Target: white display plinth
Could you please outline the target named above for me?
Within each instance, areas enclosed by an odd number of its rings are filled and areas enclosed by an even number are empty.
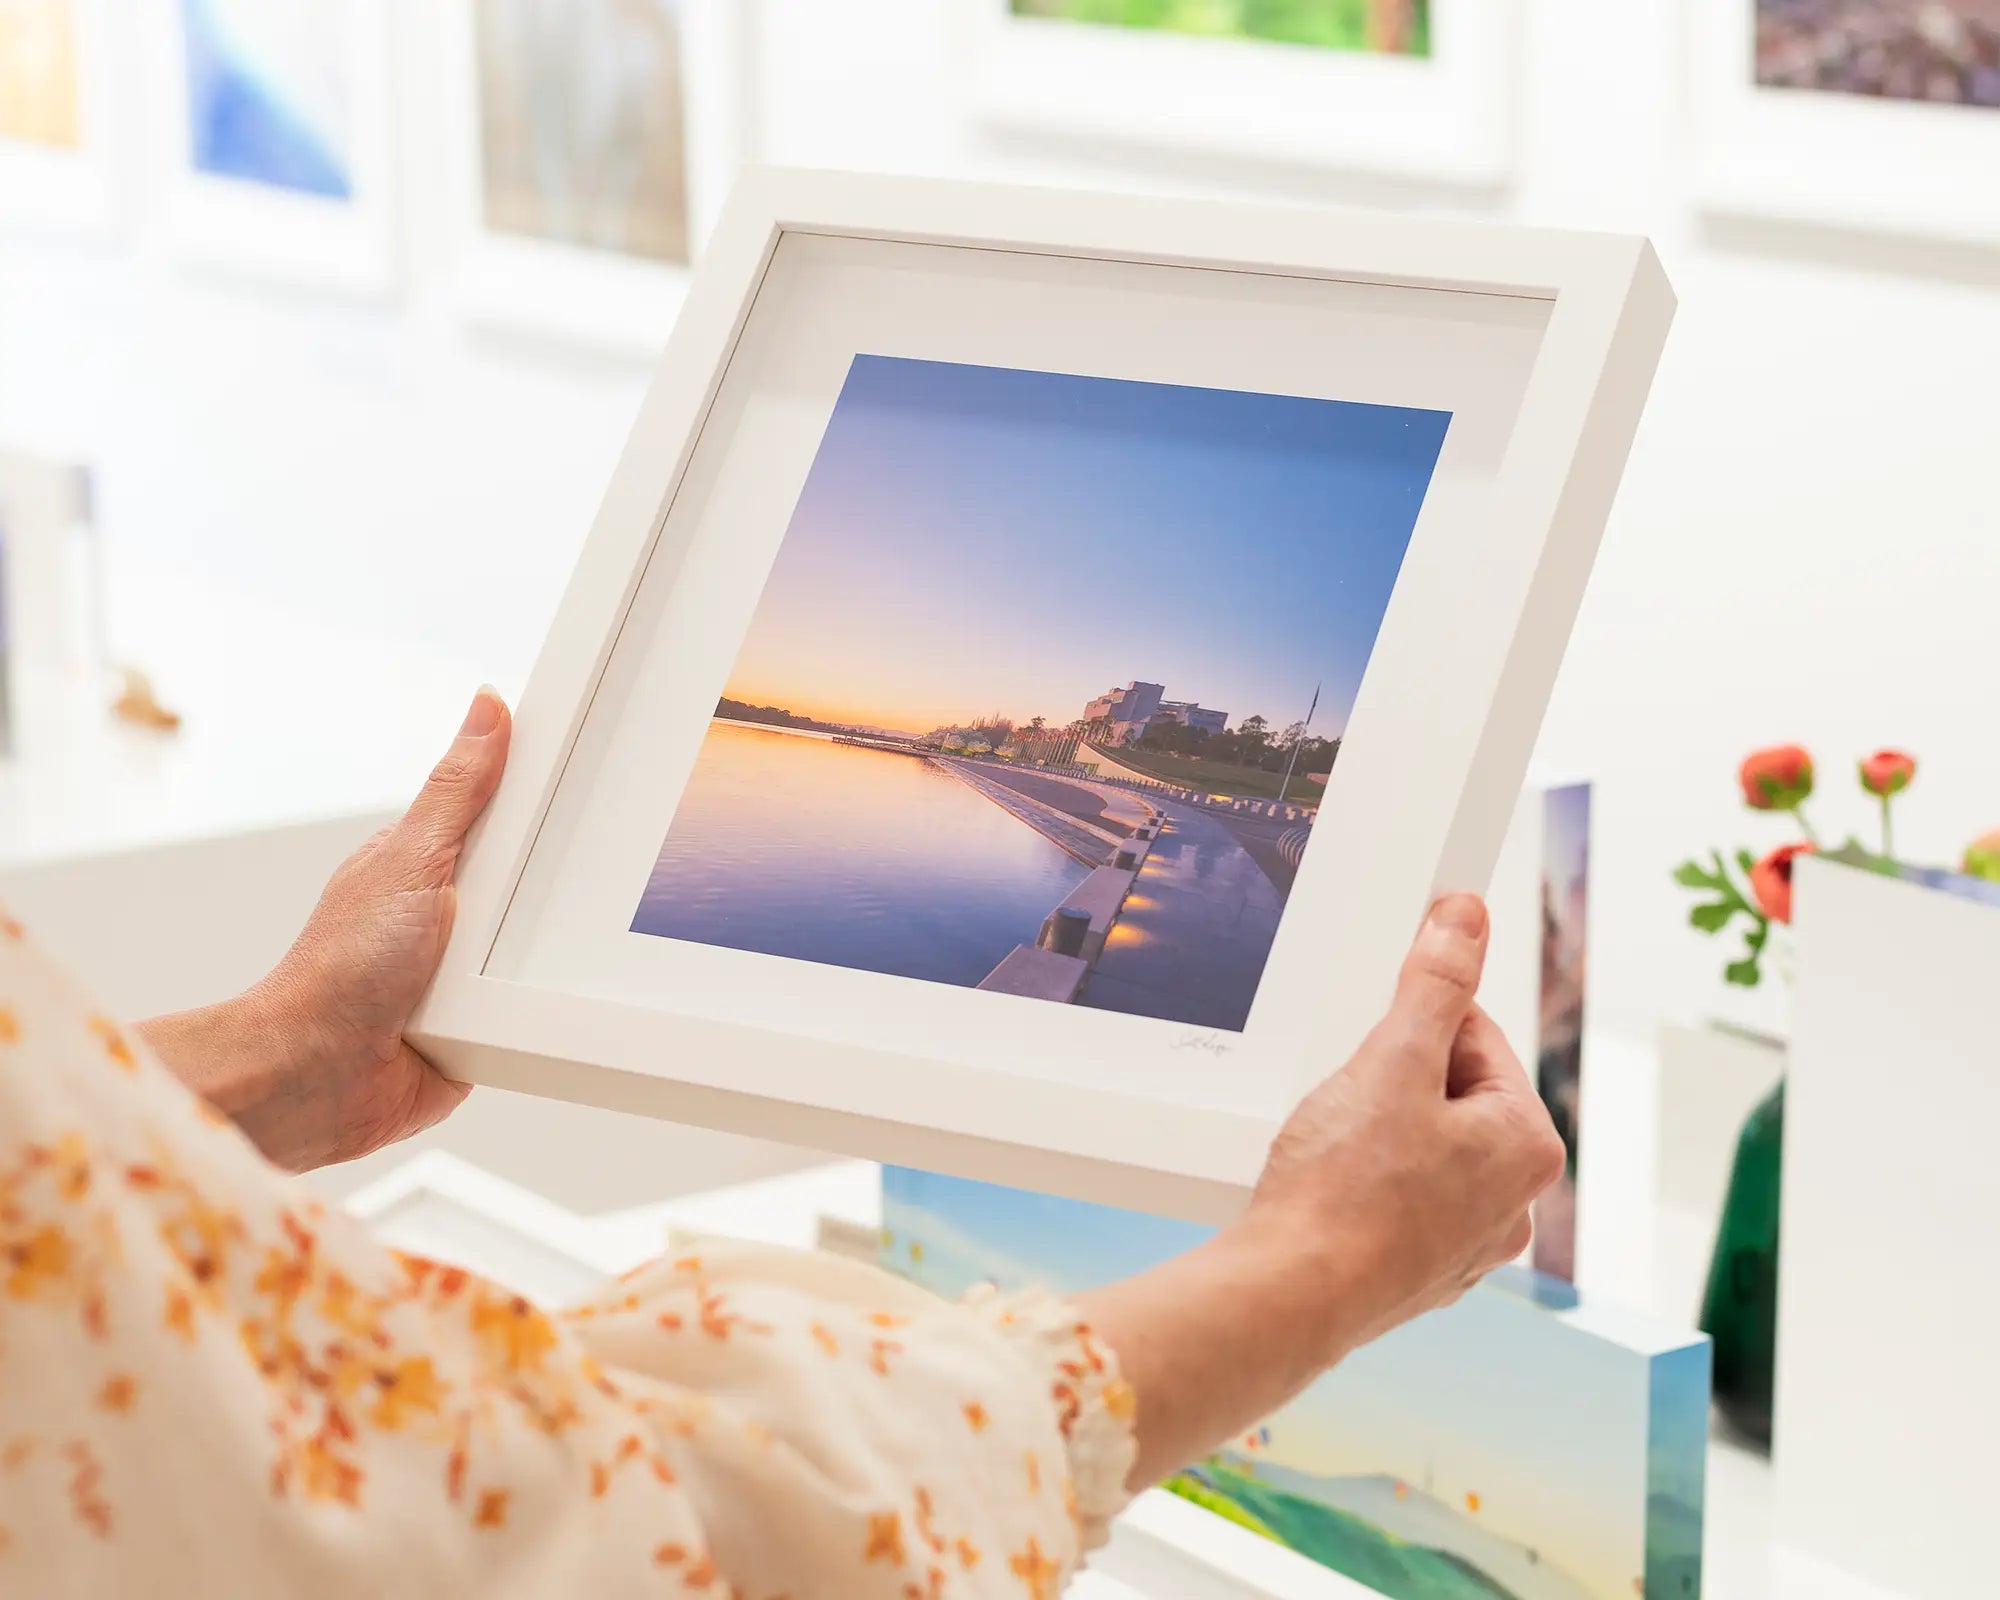
[[[2000,1034],[1994,1029],[2000,970],[2000,908],[1852,868],[1802,861],[1797,890],[1799,962],[1786,1106],[1774,1461],[1780,1535],[1801,1550],[1918,1600],[1960,1600],[1994,1591],[1991,1524],[2000,1395],[1993,1329],[2000,1320],[2000,1274],[1993,1266],[2000,1229],[2000,1169],[1993,1152],[2000,1121]]]

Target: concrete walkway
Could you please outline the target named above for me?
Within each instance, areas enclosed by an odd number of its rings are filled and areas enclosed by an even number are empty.
[[[1283,898],[1258,862],[1224,823],[1191,804],[1161,802],[1171,825],[1154,844],[1079,1000],[1084,1006],[1236,1031],[1243,1028],[1283,910]]]
[[[976,769],[991,781],[1122,837],[1128,837],[1146,817],[1146,807],[1140,801],[1116,789],[1091,786],[1084,782],[983,762]]]

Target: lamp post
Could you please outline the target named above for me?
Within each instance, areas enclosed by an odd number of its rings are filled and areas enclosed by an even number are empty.
[[[1301,724],[1298,738],[1294,741],[1288,760],[1277,803],[1281,805],[1285,802],[1287,793],[1295,768],[1300,748],[1303,744],[1317,705],[1322,685],[1316,684],[1307,716]]]

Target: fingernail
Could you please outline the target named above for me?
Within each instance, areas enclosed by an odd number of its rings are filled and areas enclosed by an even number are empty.
[[[483,685],[475,696],[459,731],[459,737],[482,738],[492,733],[499,725],[501,714],[501,702],[497,692],[489,685]]]
[[[1481,898],[1468,894],[1456,894],[1443,897],[1435,903],[1429,918],[1434,926],[1469,939],[1477,939],[1485,933],[1487,922],[1487,910]]]

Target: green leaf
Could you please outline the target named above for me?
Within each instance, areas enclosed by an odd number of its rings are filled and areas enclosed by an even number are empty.
[[[1768,920],[1763,920],[1746,935],[1746,944],[1752,958],[1761,953],[1767,944],[1770,925]]]
[[[1720,886],[1715,876],[1693,860],[1687,860],[1674,870],[1674,880],[1686,888],[1711,889]]]
[[[1697,929],[1712,934],[1720,931],[1732,921],[1737,909],[1727,901],[1698,904],[1690,909],[1689,921]]]
[[[1736,861],[1740,869],[1747,875],[1755,869],[1756,859],[1748,849],[1740,849],[1736,854]]]
[[[1726,966],[1724,976],[1729,983],[1745,987],[1756,987],[1761,981],[1761,969],[1756,957],[1747,957]]]

